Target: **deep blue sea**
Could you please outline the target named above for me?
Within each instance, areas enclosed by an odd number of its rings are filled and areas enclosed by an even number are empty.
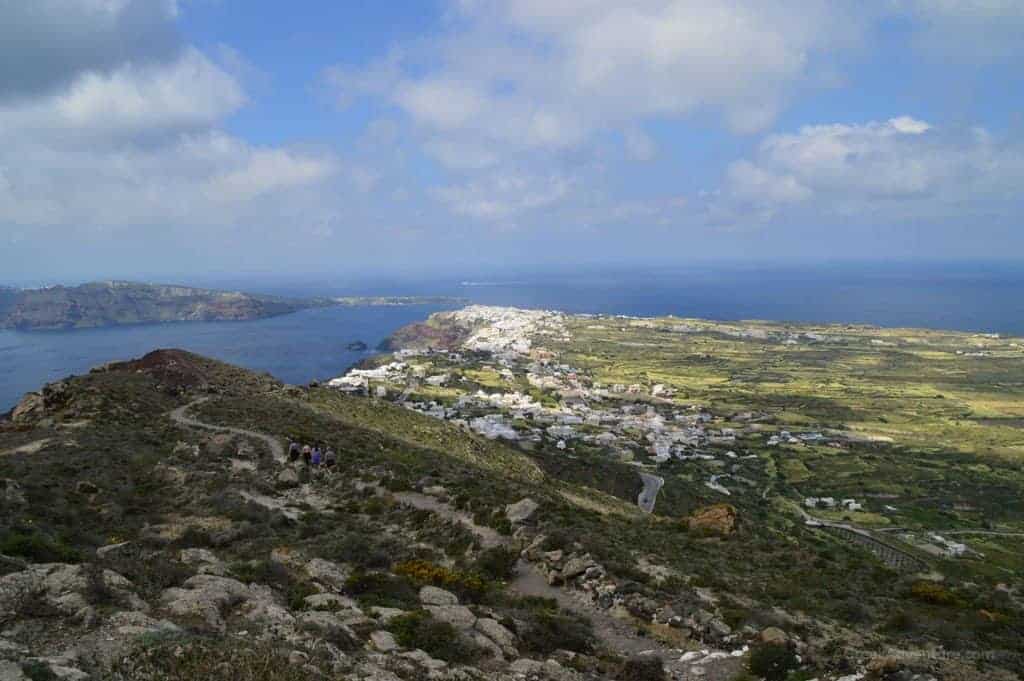
[[[1024,266],[974,264],[910,266],[896,264],[786,267],[712,266],[683,268],[546,270],[461,274],[438,278],[345,281],[338,279],[298,281],[261,279],[179,282],[288,295],[453,295],[481,303],[642,316],[671,314],[724,320],[755,319],[819,322],[850,322],[991,332],[1024,336]],[[337,376],[367,354],[345,350],[348,343],[361,339],[373,348],[395,329],[443,308],[430,306],[409,307],[339,308],[308,310],[284,317],[248,322],[184,323],[31,334],[0,331],[0,413],[12,407],[24,392],[37,389],[43,384],[112,360],[136,357],[156,348],[179,347],[271,374],[295,384]]]

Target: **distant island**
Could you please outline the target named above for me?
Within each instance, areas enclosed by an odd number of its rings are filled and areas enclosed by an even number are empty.
[[[199,321],[239,321],[259,319],[289,314],[303,309],[334,306],[395,306],[429,304],[460,304],[464,301],[455,298],[398,296],[394,297],[366,296],[293,298],[181,286],[118,281],[88,283],[76,286],[56,286],[34,289],[0,288],[0,329],[12,329],[28,331],[63,330],[151,323]]]

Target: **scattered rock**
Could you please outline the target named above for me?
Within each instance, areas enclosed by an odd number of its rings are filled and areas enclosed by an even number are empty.
[[[486,618],[481,618],[476,621],[475,626],[476,630],[488,638],[492,642],[497,645],[503,655],[507,658],[513,658],[518,657],[517,643],[515,635],[500,623],[494,619]]]
[[[588,555],[578,556],[574,555],[569,558],[562,569],[561,574],[562,578],[566,580],[572,579],[582,574],[595,565],[593,559]]]
[[[419,600],[425,605],[444,606],[460,604],[458,598],[450,592],[433,586],[423,586],[419,593]]]
[[[92,567],[84,565],[43,564],[30,566],[26,569],[0,577],[0,622],[14,617],[33,602],[38,602],[66,616],[84,618],[90,606],[88,594],[96,586],[91,573]],[[109,593],[109,597],[125,608],[143,611],[150,607],[134,593],[131,582],[119,574],[110,570],[97,570],[102,589]]]
[[[721,503],[701,508],[693,512],[690,517],[685,520],[690,530],[702,532],[711,535],[725,537],[734,533],[737,519],[736,509],[732,505]]]
[[[135,636],[160,633],[175,632],[180,630],[177,625],[167,620],[157,620],[139,612],[132,612],[122,611],[113,614],[106,623],[113,627],[122,635]]]
[[[222,614],[248,600],[252,595],[252,591],[244,584],[232,578],[209,575],[197,575],[188,579],[181,588],[172,588],[165,590],[161,596],[161,601],[168,612],[179,616],[198,617],[211,629],[223,633],[225,624]]]
[[[81,494],[90,495],[98,493],[100,489],[95,484],[89,481],[83,480],[76,483],[76,491]]]
[[[379,630],[370,633],[370,643],[373,649],[383,653],[389,653],[399,649],[399,647],[394,637],[390,632]]]
[[[182,549],[179,554],[179,560],[186,565],[213,564],[221,562],[212,551],[202,548],[189,548],[187,549]]]
[[[776,627],[767,627],[760,632],[760,639],[762,643],[769,645],[783,646],[787,644],[789,639],[786,633],[782,630]]]
[[[29,677],[24,674],[19,664],[12,661],[6,661],[0,660],[0,681],[29,681]]]
[[[458,629],[468,629],[472,627],[476,621],[476,617],[467,607],[459,605],[449,605],[445,606],[426,606],[426,610],[436,619],[447,623]]]
[[[528,522],[539,508],[539,504],[530,498],[524,498],[518,502],[506,506],[505,510],[506,516],[510,523],[515,524],[520,524]]]
[[[0,480],[0,499],[6,504],[12,506],[21,506],[26,505],[27,501],[24,493],[20,485],[13,479],[6,478]]]
[[[312,611],[302,613],[298,618],[299,627],[303,630],[314,634],[335,643],[341,644],[344,648],[351,648],[357,645],[357,638],[353,631],[336,616],[324,611]]]
[[[97,557],[102,559],[111,556],[112,554],[119,553],[124,548],[130,545],[131,542],[126,541],[100,547],[96,549],[96,553]]]
[[[356,602],[352,599],[341,595],[330,593],[323,593],[321,594],[315,594],[305,597],[304,602],[309,609],[314,610],[359,610]]]
[[[344,566],[319,558],[314,558],[307,563],[305,567],[305,571],[310,578],[323,586],[336,591],[342,591],[347,580],[351,574],[351,570]]]
[[[370,613],[380,621],[386,624],[396,618],[407,614],[407,611],[398,608],[380,607],[374,607],[370,609]]]
[[[21,401],[16,405],[11,414],[11,421],[15,423],[28,423],[36,420],[44,415],[46,410],[46,403],[42,394],[37,392],[31,392],[24,395]]]

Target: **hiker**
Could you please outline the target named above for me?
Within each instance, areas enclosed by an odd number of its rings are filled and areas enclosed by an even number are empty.
[[[302,451],[302,455],[304,462],[307,466],[310,465],[312,449],[308,444],[303,446]]]
[[[322,458],[322,454],[319,445],[318,445],[313,448],[311,455],[311,465],[318,468],[321,464]]]
[[[299,457],[301,453],[301,448],[299,444],[295,441],[291,439],[289,446],[288,454],[290,461],[294,463]]]
[[[335,452],[332,448],[328,447],[328,448],[324,455],[323,466],[328,469],[334,466],[337,460]]]

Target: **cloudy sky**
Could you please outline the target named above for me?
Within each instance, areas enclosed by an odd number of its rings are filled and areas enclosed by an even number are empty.
[[[1024,258],[1024,2],[1009,0],[406,0],[379,3],[314,0],[35,0],[0,2],[0,275],[4,281],[117,276],[279,272],[329,273],[376,272],[505,264],[682,263],[712,260]]]

